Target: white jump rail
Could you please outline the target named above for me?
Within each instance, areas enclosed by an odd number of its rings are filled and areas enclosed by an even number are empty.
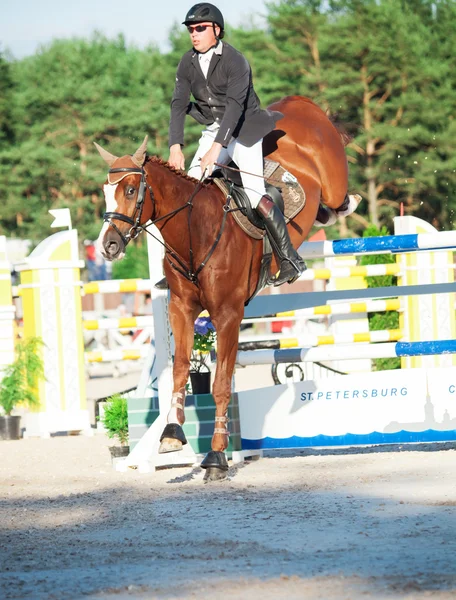
[[[336,360],[348,360],[359,358],[360,349],[355,345],[321,347],[308,347],[272,350],[257,350],[237,353],[236,365],[243,366],[269,364],[331,361]],[[362,352],[364,358],[389,358],[409,356],[422,356],[452,354],[456,354],[456,340],[443,340],[441,341],[406,342],[376,344],[371,346],[363,346]]]
[[[298,251],[302,258],[307,259],[326,257],[332,257],[344,255],[359,255],[401,253],[413,252],[423,250],[433,250],[454,249],[456,245],[456,231],[448,231],[444,232],[408,234],[361,238],[357,238],[327,241],[303,242]]]

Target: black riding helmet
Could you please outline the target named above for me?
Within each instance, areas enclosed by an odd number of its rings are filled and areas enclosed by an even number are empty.
[[[199,3],[193,6],[188,12],[183,23],[186,26],[191,24],[205,22],[211,22],[215,25],[219,26],[221,31],[218,37],[222,39],[224,32],[224,18],[221,12],[217,7],[210,3],[202,2],[204,3]]]

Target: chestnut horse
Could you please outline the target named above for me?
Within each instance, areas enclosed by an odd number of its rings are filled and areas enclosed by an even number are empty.
[[[228,444],[227,411],[231,395],[231,384],[238,347],[238,337],[246,301],[256,292],[263,247],[262,242],[249,237],[224,210],[224,199],[221,191],[212,181],[201,183],[157,158],[146,156],[146,139],[133,156],[116,157],[97,146],[100,153],[110,166],[108,181],[104,187],[108,211],[98,241],[106,260],[122,258],[128,240],[134,239],[148,221],[154,222],[161,232],[166,245],[164,268],[170,291],[169,318],[175,341],[172,405],[161,441],[160,452],[180,450],[186,441],[181,426],[184,422],[185,388],[188,379],[194,332],[194,322],[204,308],[209,312],[217,333],[217,364],[213,390],[216,412],[212,449],[201,463],[208,479],[224,478],[228,467],[224,452]],[[292,96],[283,99],[269,107],[284,114],[275,130],[264,139],[264,155],[280,164],[297,178],[306,194],[306,205],[288,226],[293,245],[296,249],[306,238],[315,220],[320,201],[334,210],[341,206],[347,193],[348,169],[343,137],[322,110],[306,97]],[[223,233],[214,250],[214,243],[222,228],[224,222]],[[277,271],[277,264],[273,261],[272,272]],[[213,248],[213,253],[202,268],[205,261]]]

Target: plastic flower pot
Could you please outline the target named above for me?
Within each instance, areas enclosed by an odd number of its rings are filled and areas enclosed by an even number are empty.
[[[21,416],[16,416],[7,415],[0,417],[0,440],[19,440],[21,436],[20,424]]]
[[[211,371],[207,372],[190,372],[190,377],[192,389],[192,393],[195,395],[200,394],[210,394],[211,390]]]
[[[128,456],[130,451],[129,446],[110,446],[109,449],[111,456],[112,459],[117,458],[123,457],[127,457]]]

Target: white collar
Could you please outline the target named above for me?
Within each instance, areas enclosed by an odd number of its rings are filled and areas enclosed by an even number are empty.
[[[218,45],[210,49],[205,53],[198,53],[198,57],[200,61],[204,59],[206,56],[209,60],[210,59],[212,58],[213,54],[222,55],[223,46],[223,42],[219,39]]]
[[[208,62],[211,60],[214,53],[214,48],[210,48],[206,53],[202,54],[201,52],[198,57],[200,62]]]

